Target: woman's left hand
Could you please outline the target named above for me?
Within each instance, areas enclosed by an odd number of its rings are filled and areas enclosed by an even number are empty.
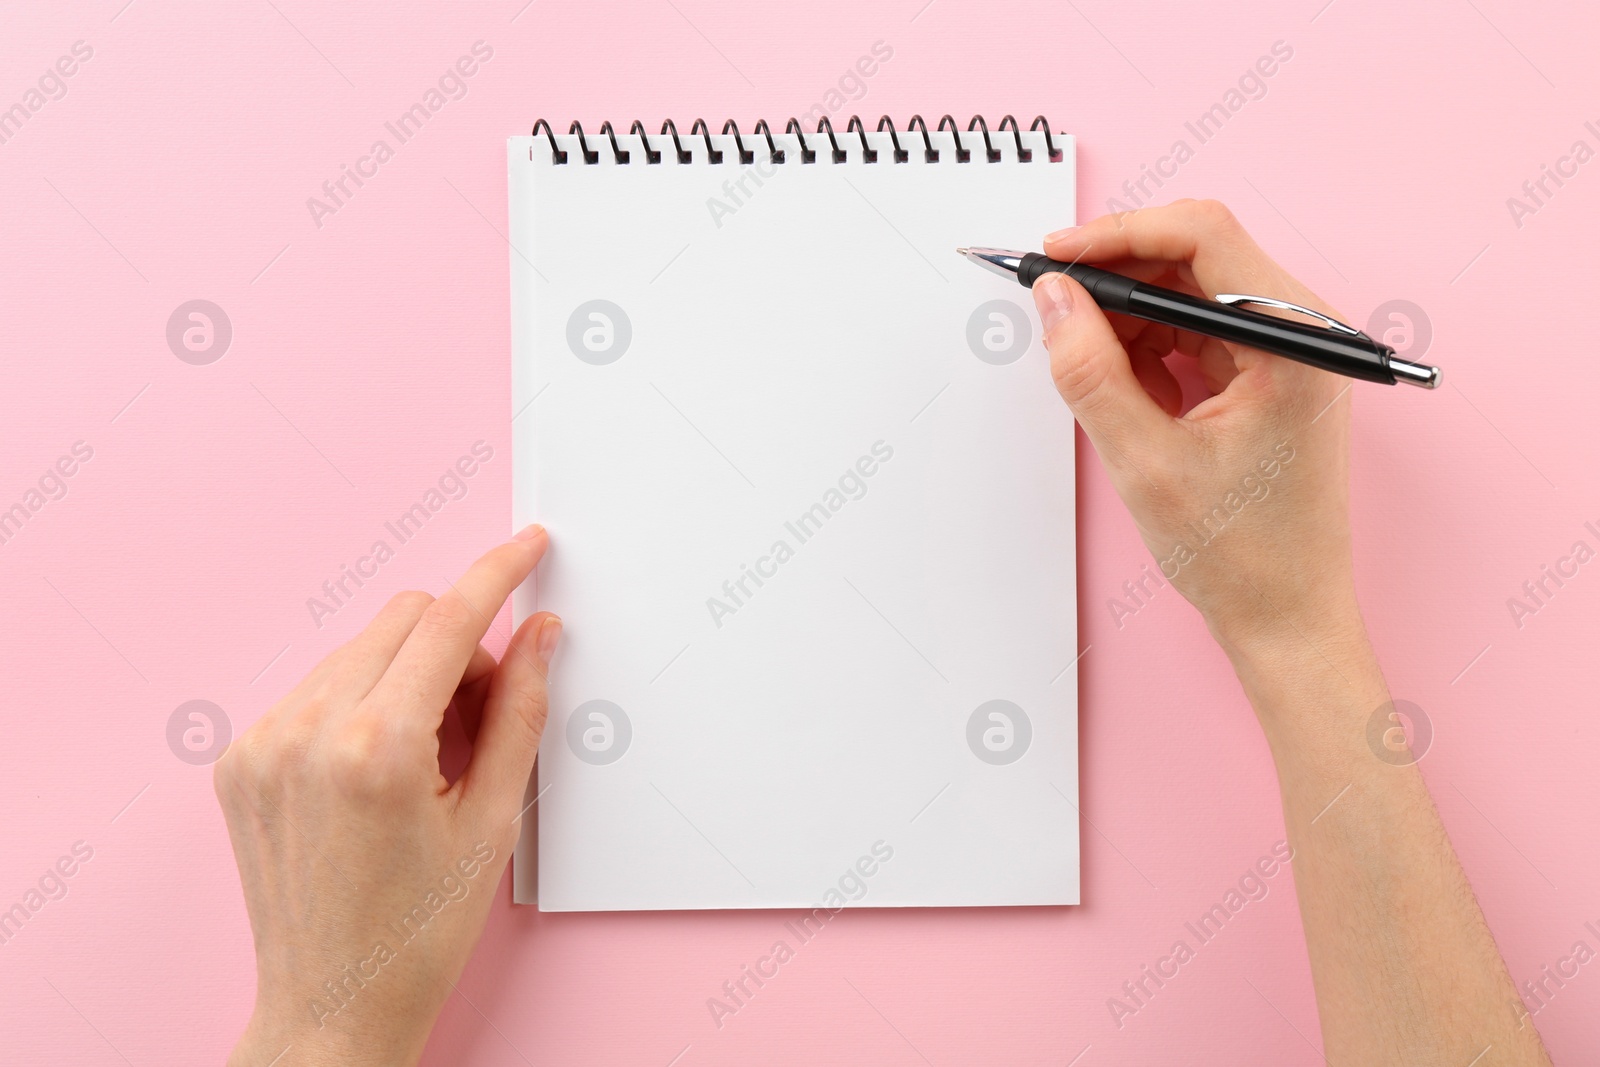
[[[229,826],[255,941],[258,983],[255,1011],[229,1062],[271,1064],[290,1047],[294,1064],[413,1064],[485,925],[489,907],[518,835],[524,795],[547,715],[546,671],[562,625],[548,612],[526,619],[498,663],[479,643],[509,594],[530,574],[549,544],[545,530],[534,525],[482,557],[438,600],[422,592],[401,593],[352,641],[329,656],[231,747],[215,767],[215,787]],[[458,781],[447,783],[438,762],[438,730],[452,700],[474,742],[472,759]]]

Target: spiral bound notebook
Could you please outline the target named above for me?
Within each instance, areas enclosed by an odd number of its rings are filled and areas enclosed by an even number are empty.
[[[955,256],[958,244],[1037,247],[1043,233],[1074,221],[1074,142],[1044,125],[932,129],[917,118],[906,128],[801,130],[677,129],[554,133],[546,123],[508,142],[513,356],[514,526],[542,521],[554,537],[550,554],[514,601],[517,623],[542,607],[562,614],[566,631],[551,670],[551,709],[515,857],[515,899],[553,911],[805,907],[814,926],[846,906],[1048,905],[1079,901],[1073,424],[1052,385],[1029,293]]]

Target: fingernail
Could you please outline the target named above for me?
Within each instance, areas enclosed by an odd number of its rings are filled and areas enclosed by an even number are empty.
[[[515,535],[514,539],[521,541],[530,541],[534,540],[544,532],[544,528],[540,525],[536,523],[526,527]]]
[[[545,664],[549,663],[557,647],[562,630],[562,623],[559,617],[551,616],[542,623],[537,639],[537,651],[540,658]]]
[[[1053,232],[1046,235],[1045,240],[1047,243],[1066,239],[1075,233],[1078,227],[1068,227]]]
[[[1043,275],[1036,281],[1032,291],[1046,338],[1055,326],[1067,318],[1072,312],[1072,299],[1070,291],[1058,273],[1052,272]]]

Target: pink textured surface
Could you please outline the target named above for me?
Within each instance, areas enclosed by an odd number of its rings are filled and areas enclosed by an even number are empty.
[[[1598,928],[1594,684],[1600,576],[1591,562],[1518,628],[1506,600],[1600,524],[1592,398],[1600,373],[1589,347],[1600,163],[1588,163],[1517,220],[1506,201],[1581,140],[1600,149],[1594,15],[1580,4],[1535,10],[1503,0],[1418,5],[1345,0],[1230,5],[856,0],[790,6],[709,1],[561,4],[546,0],[355,10],[288,1],[202,6],[107,0],[9,11],[0,44],[0,108],[12,105],[80,39],[94,54],[0,148],[4,381],[0,396],[0,508],[16,503],[79,440],[94,454],[0,551],[8,735],[0,793],[0,908],[19,900],[77,840],[94,855],[0,952],[0,1060],[86,1064],[217,1063],[246,1017],[254,988],[250,936],[208,770],[178,761],[164,739],[168,716],[183,701],[214,700],[240,731],[395,590],[442,583],[508,528],[510,467],[504,136],[551,120],[778,119],[809,110],[880,39],[895,53],[837,115],[1043,114],[1080,137],[1080,216],[1089,217],[1182,138],[1195,150],[1156,195],[1225,198],[1271,252],[1358,322],[1391,298],[1424,307],[1447,385],[1436,395],[1358,386],[1354,501],[1362,601],[1396,694],[1425,708],[1437,733],[1422,766],[1516,979],[1536,978]],[[1081,466],[1083,901],[1076,909],[844,914],[719,1030],[705,1001],[782,935],[783,914],[549,915],[501,903],[429,1049],[431,1063],[1317,1064],[1315,1009],[1291,886],[1283,875],[1119,1029],[1106,1005],[1283,835],[1271,764],[1235,682],[1195,615],[1169,589],[1118,628],[1106,603],[1148,558],[1086,444]],[[315,626],[305,603],[481,438],[495,459],[337,615]],[[305,203],[480,39],[494,58],[336,214],[315,225]],[[1559,1063],[1600,1045],[1600,973],[1590,964],[1536,1016]],[[223,306],[235,332],[222,360],[197,367],[173,358],[164,333],[174,307],[197,297]],[[1294,53],[1205,145],[1187,129],[1278,41]]]

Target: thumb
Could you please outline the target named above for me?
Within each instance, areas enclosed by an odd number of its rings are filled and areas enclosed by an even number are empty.
[[[1056,386],[1106,463],[1123,465],[1134,450],[1144,452],[1171,429],[1171,419],[1148,394],[1135,375],[1128,354],[1102,311],[1080,284],[1065,274],[1053,272],[1040,275],[1032,290],[1041,321]]]
[[[490,680],[471,761],[464,775],[464,792],[468,800],[493,818],[512,821],[520,805],[537,753],[548,714],[547,671],[562,629],[561,619],[551,613],[540,613],[526,620],[513,636]]]

